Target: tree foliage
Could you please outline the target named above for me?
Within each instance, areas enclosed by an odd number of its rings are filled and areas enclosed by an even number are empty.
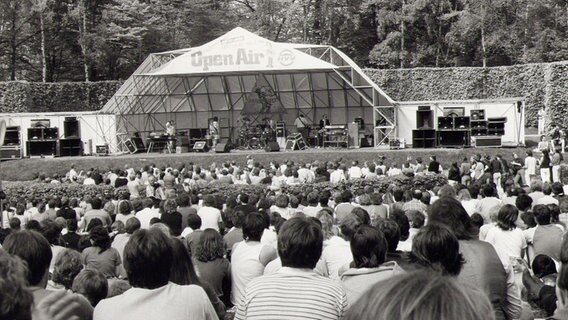
[[[149,53],[201,45],[239,25],[272,40],[334,45],[350,56],[360,65],[384,68],[395,68],[465,66],[495,66],[537,62],[568,60],[568,1],[564,0],[100,0],[0,0],[0,80],[57,81],[86,81],[123,79],[129,76]]]

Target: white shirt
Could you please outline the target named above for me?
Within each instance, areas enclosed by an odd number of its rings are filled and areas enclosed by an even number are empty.
[[[526,157],[525,159],[525,163],[526,173],[532,175],[536,174],[537,163],[537,159],[533,157]]]
[[[95,183],[94,179],[90,178],[86,178],[83,183],[83,185],[95,185]]]
[[[358,179],[362,177],[363,175],[362,169],[357,166],[353,166],[348,169],[348,174],[350,179]]]
[[[559,201],[551,196],[549,195],[545,195],[542,197],[537,199],[533,205],[545,205],[552,204],[559,205]]]
[[[333,184],[337,184],[342,181],[345,181],[346,179],[344,172],[341,170],[337,169],[330,174],[330,183]]]
[[[218,208],[210,207],[205,206],[205,207],[200,208],[197,212],[202,221],[201,230],[212,229],[219,231],[219,224],[222,220],[221,212]]]
[[[152,218],[160,218],[160,215],[158,211],[154,209],[150,208],[144,208],[144,209],[136,213],[135,216],[140,222],[141,228],[144,229],[149,229],[150,225],[150,222]]]
[[[338,273],[341,267],[345,265],[350,263],[353,259],[349,242],[338,236],[333,236],[328,240],[324,242],[324,248],[322,252],[321,258],[324,262],[327,268],[330,278],[339,281],[339,277]]]
[[[137,320],[141,319],[164,320],[207,319],[218,319],[215,311],[207,295],[203,289],[196,285],[188,285],[182,286],[172,283],[168,283],[167,285],[154,289],[132,288],[120,295],[107,299],[102,300],[96,307],[94,311],[93,320],[100,320],[117,319],[124,320]]]
[[[512,230],[505,231],[500,228],[496,226],[490,229],[487,234],[485,241],[491,243],[495,247],[497,251],[501,250],[503,252],[509,255],[509,257],[520,257],[523,249],[527,247],[527,243],[525,237],[520,229],[516,228]]]

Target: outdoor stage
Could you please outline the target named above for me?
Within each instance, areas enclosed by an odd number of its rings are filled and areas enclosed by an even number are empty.
[[[473,154],[492,155],[500,154],[507,160],[512,159],[512,154],[516,152],[523,157],[527,148],[476,148],[454,149],[404,149],[396,150],[368,148],[350,149],[318,148],[294,151],[267,152],[263,150],[249,150],[245,151],[233,150],[228,153],[202,152],[193,152],[177,154],[159,153],[145,153],[102,156],[64,157],[40,159],[25,159],[0,162],[0,180],[22,181],[36,179],[41,173],[51,177],[55,174],[62,175],[69,171],[71,165],[75,165],[78,171],[94,168],[105,170],[112,168],[122,168],[126,166],[139,168],[152,163],[158,166],[167,165],[177,167],[191,162],[203,166],[208,166],[214,163],[219,165],[227,161],[235,161],[239,164],[244,164],[248,155],[257,161],[267,166],[272,160],[281,163],[289,161],[299,164],[317,161],[341,161],[348,164],[356,159],[361,165],[366,161],[377,161],[380,156],[385,156],[384,162],[388,166],[395,164],[400,167],[410,156],[414,162],[416,158],[421,157],[424,163],[428,163],[430,155],[435,155],[444,168],[452,162],[461,162],[464,157],[470,158]]]

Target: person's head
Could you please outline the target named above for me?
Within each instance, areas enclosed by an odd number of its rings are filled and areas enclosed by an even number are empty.
[[[52,274],[52,278],[53,282],[63,285],[67,290],[71,289],[74,279],[79,273],[83,269],[82,258],[81,254],[77,250],[65,249],[58,254],[55,258],[55,262],[54,269]]]
[[[408,218],[402,210],[392,210],[394,211],[389,214],[389,219],[395,222],[399,226],[400,236],[400,240],[404,241],[408,239],[410,226]]]
[[[549,208],[545,205],[535,205],[533,208],[533,213],[535,217],[536,222],[540,225],[547,225],[551,223],[551,216]]]
[[[201,228],[202,222],[201,217],[196,213],[191,213],[186,217],[187,225],[193,230],[197,230]]]
[[[435,223],[435,222],[443,224],[449,227],[459,240],[468,240],[472,238],[472,227],[470,217],[459,201],[457,199],[450,197],[442,197],[434,202],[428,216],[428,223]]]
[[[77,275],[73,281],[72,287],[72,291],[80,294],[86,297],[94,308],[99,302],[107,297],[108,291],[108,281],[100,271],[96,269],[87,268],[83,270]]]
[[[358,228],[363,224],[360,218],[356,215],[352,214],[348,214],[341,222],[339,226],[339,229],[344,238],[349,241]]]
[[[100,252],[104,252],[106,250],[110,248],[112,242],[108,232],[105,228],[101,226],[98,226],[89,231],[89,239],[90,239],[93,246],[96,247],[100,248]]]
[[[289,200],[288,196],[284,194],[279,194],[275,199],[275,206],[276,206],[280,208],[287,208],[289,204]]]
[[[44,220],[42,229],[41,230],[42,235],[47,239],[51,246],[52,245],[59,245],[59,242],[62,228],[56,223],[50,220]]]
[[[556,295],[558,299],[558,308],[564,308],[568,307],[568,237],[563,237],[560,253],[560,268],[558,271],[557,283],[556,288]]]
[[[0,250],[0,319],[21,320],[32,320],[31,312],[34,299],[31,291],[27,288],[27,281],[26,277],[27,269],[25,262],[17,256],[13,256]]]
[[[444,196],[457,198],[457,194],[455,189],[453,186],[449,185],[445,185],[441,187],[438,192],[438,196],[442,197]]]
[[[497,217],[497,226],[503,230],[507,231],[516,228],[516,223],[518,216],[518,209],[514,206],[510,204],[507,204],[499,209]]]
[[[93,197],[91,201],[91,207],[96,210],[98,210],[102,208],[102,200],[99,198],[97,197]]]
[[[537,254],[534,259],[531,266],[535,276],[541,278],[553,274],[557,273],[556,265],[553,259],[546,255],[542,254]]]
[[[125,232],[128,234],[133,234],[133,233],[141,228],[141,224],[138,218],[134,217],[132,217],[128,219],[125,224]]]
[[[395,201],[397,202],[401,202],[403,200],[404,190],[399,188],[397,188],[393,190],[393,196]]]
[[[529,195],[525,194],[521,194],[516,198],[515,203],[515,207],[516,205],[517,209],[524,212],[528,210],[532,207],[532,203],[533,201],[531,197]]]
[[[370,225],[370,216],[368,212],[364,209],[360,207],[355,207],[351,212],[351,214],[357,216],[361,222],[361,223],[366,225]]]
[[[261,213],[255,212],[253,213],[249,213],[246,218],[243,227],[243,239],[251,241],[260,241],[265,228],[269,226],[268,225],[265,220],[265,217]]]
[[[193,253],[195,258],[200,261],[205,262],[214,261],[214,260],[223,258],[225,250],[225,243],[223,238],[220,233],[213,229],[206,229],[200,236],[196,244],[195,252]]]
[[[424,214],[416,210],[409,210],[406,214],[407,217],[411,228],[413,228],[417,229],[423,227],[425,223],[425,218]]]
[[[484,219],[482,215],[478,213],[473,213],[470,218],[471,224],[475,227],[479,229],[480,227],[484,225]]]
[[[120,214],[127,215],[131,213],[132,211],[132,207],[130,201],[126,200],[124,200],[120,202],[118,207],[118,211]]]
[[[486,294],[476,289],[464,286],[455,278],[424,271],[418,271],[393,276],[372,286],[347,312],[344,319],[349,320],[396,319],[449,319],[476,320],[482,318],[488,320],[495,320],[493,308]]]
[[[322,209],[316,214],[316,218],[321,222],[324,239],[330,239],[334,234],[333,229],[333,225],[334,221],[333,214],[329,209]]]
[[[52,253],[49,242],[38,232],[27,230],[16,232],[14,232],[7,236],[3,244],[3,249],[8,253],[12,255],[17,256],[23,260],[27,265],[28,269],[27,276],[27,281],[30,286],[45,286],[47,283],[47,279],[48,271],[52,257]]]
[[[13,231],[17,231],[21,230],[21,220],[17,218],[11,218],[9,221],[10,230],[11,228]]]
[[[130,284],[134,287],[153,289],[158,288],[167,284],[170,276],[170,269],[173,259],[173,253],[169,238],[166,234],[157,229],[149,229],[151,230],[140,229],[133,234],[127,243],[124,250],[124,265]]]
[[[410,261],[414,263],[445,275],[451,275],[456,276],[459,274],[464,263],[463,257],[459,252],[459,241],[449,228],[442,224],[432,223],[422,228],[416,235],[413,240],[412,246],[412,250],[410,254]]]
[[[378,221],[376,228],[383,233],[388,245],[388,252],[395,253],[400,239],[400,232],[399,227],[397,223],[391,220],[387,219],[382,219]]]
[[[495,194],[495,189],[492,184],[487,184],[483,186],[481,190],[481,193],[484,198],[487,197],[493,197]]]
[[[283,267],[314,269],[322,253],[323,241],[323,236],[321,228],[319,224],[315,223],[312,218],[296,217],[285,222],[280,229],[278,236],[278,251]]]
[[[351,238],[350,245],[354,263],[356,268],[376,268],[385,262],[388,244],[382,232],[377,229],[367,225],[362,225]]]

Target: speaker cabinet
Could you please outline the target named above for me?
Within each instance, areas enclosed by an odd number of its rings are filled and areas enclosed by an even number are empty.
[[[79,122],[76,117],[66,117],[63,124],[64,133],[64,137],[67,138],[80,138],[80,129]]]
[[[193,146],[193,150],[197,152],[208,152],[209,150],[209,148],[206,141],[197,141]]]
[[[433,124],[434,118],[433,111],[428,109],[426,110],[421,110],[419,109],[416,113],[416,124],[418,129],[432,129],[434,126],[434,122]]]
[[[478,109],[476,110],[470,110],[471,120],[484,120],[485,118],[485,110],[483,109]]]
[[[459,131],[437,131],[438,137],[438,146],[443,147],[451,147],[449,148],[458,147],[465,147],[471,145],[470,131],[465,130]]]
[[[438,130],[452,130],[454,127],[454,117],[438,117]]]
[[[474,138],[475,139],[476,147],[501,147],[502,145],[502,141],[500,136],[497,137],[493,136],[479,136]]]
[[[466,116],[462,117],[455,117],[454,120],[454,128],[458,130],[466,130],[470,128],[470,117],[464,117]]]
[[[220,142],[216,144],[215,149],[215,153],[226,153],[230,152],[230,147],[229,143],[225,142]]]
[[[77,138],[72,138],[70,139],[60,139],[59,143],[60,151],[60,156],[64,157],[73,156],[81,156],[82,154],[82,144],[83,146],[81,139]]]
[[[436,148],[436,131],[433,129],[417,129],[413,130],[413,134],[412,145],[413,148]]]
[[[278,143],[279,142],[271,141],[273,142],[268,142],[265,148],[265,151],[268,152],[275,152],[280,151],[280,147]]]

